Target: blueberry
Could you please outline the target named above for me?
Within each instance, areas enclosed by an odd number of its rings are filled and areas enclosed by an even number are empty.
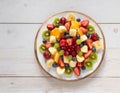
[[[57,40],[58,44],[60,42],[60,38],[58,38]]]
[[[57,66],[58,68],[58,65],[55,61],[52,65],[52,67],[56,68]]]
[[[79,18],[77,18],[76,21],[79,22],[82,20]]]
[[[96,52],[96,48],[94,46],[92,49],[92,52]]]
[[[56,49],[59,51],[62,49],[59,47]]]
[[[54,46],[54,43],[51,43],[51,46]]]
[[[76,38],[78,38],[79,40],[80,36],[79,33],[78,35],[77,33]]]
[[[84,66],[82,66],[81,69],[84,70],[87,68]]]
[[[79,46],[80,46],[81,49],[83,46],[84,46],[82,42]]]
[[[67,33],[65,36],[66,39],[70,37],[69,33],[68,35]]]
[[[69,32],[65,32],[64,35],[70,34],[69,33]]]
[[[72,57],[72,60],[75,61],[77,60],[76,57]]]
[[[68,69],[70,67],[69,64],[65,64],[65,69]]]
[[[60,59],[63,60],[63,56],[61,54]]]
[[[58,28],[60,24],[58,23],[54,25],[56,26],[54,27],[57,27]]]
[[[89,39],[90,38],[90,34],[88,33],[86,33],[86,35]]]
[[[47,41],[48,40],[43,40],[43,43],[46,43]]]

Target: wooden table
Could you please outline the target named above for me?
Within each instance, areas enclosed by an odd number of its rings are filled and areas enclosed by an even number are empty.
[[[8,93],[6,92],[15,93],[114,93],[120,93],[120,37],[120,0],[0,0],[0,93]],[[56,80],[46,74],[38,65],[34,55],[34,40],[37,30],[42,23],[48,16],[52,14],[60,11],[64,11],[65,10],[74,10],[82,12],[90,16],[95,19],[102,29],[104,33],[106,40],[107,49],[106,51],[106,55],[102,65],[98,72],[88,78],[81,81],[73,82],[65,82]]]

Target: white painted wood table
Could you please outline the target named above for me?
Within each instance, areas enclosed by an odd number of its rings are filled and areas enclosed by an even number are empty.
[[[114,93],[120,93],[120,37],[120,0],[0,0],[0,93],[9,93],[7,92],[14,93]],[[106,40],[107,49],[106,51],[106,55],[102,65],[97,73],[96,73],[88,78],[81,81],[73,82],[65,82],[56,80],[46,74],[38,65],[34,55],[34,39],[38,28],[47,17],[52,14],[60,11],[64,11],[65,10],[74,10],[82,12],[94,18],[101,27],[104,33]]]

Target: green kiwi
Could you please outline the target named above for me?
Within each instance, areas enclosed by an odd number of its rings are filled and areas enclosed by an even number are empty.
[[[43,39],[48,40],[49,40],[50,36],[50,31],[49,30],[45,30],[44,32],[43,30],[42,37]]]
[[[42,53],[44,53],[46,49],[45,44],[41,44],[39,48],[39,51]]]
[[[78,52],[78,56],[83,56],[83,52],[79,51]]]
[[[88,32],[89,34],[93,34],[95,31],[94,27],[91,25],[90,25],[86,28],[88,28]]]
[[[95,62],[96,60],[97,62],[98,57],[97,53],[92,53],[89,58],[91,60]]]
[[[72,55],[69,55],[68,58],[69,61],[73,60],[72,59]]]
[[[58,24],[59,24],[60,19],[58,18],[54,18],[53,25],[57,26],[55,25]]]
[[[88,60],[84,62],[84,66],[85,66],[87,70],[88,68],[88,70],[93,68],[93,62],[90,60]]]
[[[64,54],[64,50],[60,50],[59,53],[59,55],[63,55]]]
[[[57,50],[58,47],[60,47],[59,44],[60,43],[55,43],[54,46]]]
[[[72,76],[73,72],[73,69],[71,67],[66,69],[65,70],[64,74],[67,76]]]

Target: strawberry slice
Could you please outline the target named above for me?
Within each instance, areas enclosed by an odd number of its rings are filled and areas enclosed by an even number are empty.
[[[67,39],[66,41],[70,47],[72,44],[72,39]]]
[[[60,45],[61,47],[65,47],[67,42],[65,42],[67,41],[63,39],[60,41]]]
[[[83,57],[88,58],[92,52],[92,50],[89,50],[88,52],[83,55],[85,56]]]
[[[49,48],[51,45],[50,41],[49,43],[48,41],[45,45],[46,48]]]
[[[47,27],[47,29],[51,31],[52,30],[54,29],[54,25],[52,24],[48,24]]]
[[[58,63],[61,68],[65,66],[64,62],[62,61],[64,60],[59,59]]]
[[[85,27],[80,27],[80,29],[85,35],[88,31],[88,29],[84,28]]]
[[[77,66],[80,67],[82,67],[84,65],[83,62],[77,62]]]
[[[93,41],[91,39],[87,39],[86,42],[87,45],[89,49],[92,49],[93,46],[92,45]]]
[[[65,25],[66,29],[69,31],[71,24],[71,22],[67,22]]]
[[[89,20],[85,20],[81,21],[81,26],[86,27],[89,25]]]
[[[75,67],[74,69],[74,73],[78,76],[80,76],[81,71],[79,67]]]

